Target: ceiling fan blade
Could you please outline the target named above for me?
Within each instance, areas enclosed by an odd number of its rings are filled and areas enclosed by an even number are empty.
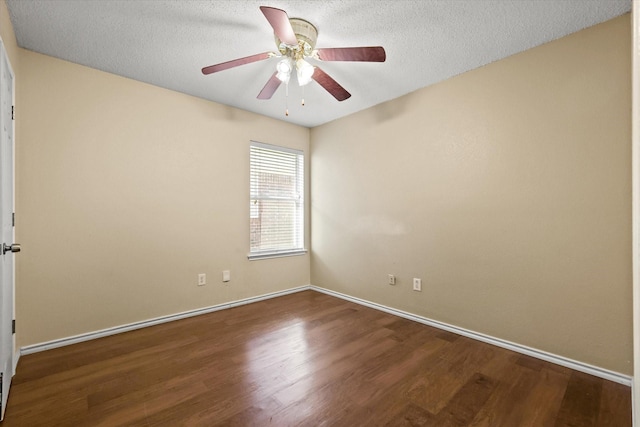
[[[317,50],[318,59],[325,61],[355,61],[378,62],[384,62],[386,59],[386,53],[383,47],[379,46],[372,47],[356,47],[334,48],[322,48]]]
[[[276,36],[284,43],[291,46],[297,46],[298,44],[297,38],[289,20],[287,13],[283,10],[266,6],[260,6],[260,9],[274,30]]]
[[[209,66],[202,68],[202,73],[206,75],[242,65],[251,63],[270,58],[273,54],[270,52],[262,53],[241,58],[214,65]]]
[[[319,68],[320,67],[316,67],[312,78],[318,83],[333,96],[339,101],[342,101],[347,99],[352,95],[345,90],[342,86],[326,73]]]
[[[276,77],[277,73],[276,71],[270,78],[256,98],[261,99],[271,99],[271,98],[282,82]]]

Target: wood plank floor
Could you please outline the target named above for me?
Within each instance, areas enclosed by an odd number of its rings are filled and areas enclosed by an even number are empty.
[[[18,426],[454,426],[631,426],[631,388],[397,317],[313,291],[299,293],[22,357],[14,379],[3,427]]]

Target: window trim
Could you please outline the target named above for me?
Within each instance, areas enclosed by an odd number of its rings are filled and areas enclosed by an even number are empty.
[[[305,255],[309,252],[306,248],[306,206],[306,158],[304,150],[292,148],[250,140],[249,149],[250,154],[249,159],[249,173],[250,177],[249,194],[249,201],[252,201],[251,186],[251,147],[255,147],[278,151],[302,156],[302,179],[301,186],[302,198],[301,226],[300,230],[302,234],[302,246],[299,248],[294,248],[270,250],[265,250],[257,252],[251,252],[251,246],[247,255],[248,260],[256,260]],[[248,219],[251,220],[251,212],[249,212]]]
[[[250,260],[255,260],[277,258],[294,256],[298,256],[307,254],[307,249],[297,249],[299,250],[278,251],[274,251],[255,253],[249,253],[246,257]]]

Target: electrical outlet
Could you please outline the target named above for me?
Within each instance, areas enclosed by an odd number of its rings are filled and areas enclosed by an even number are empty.
[[[413,290],[416,291],[421,291],[421,279],[419,278],[413,278]]]
[[[393,274],[389,274],[388,277],[388,284],[391,285],[395,285],[396,283],[396,278]]]
[[[224,270],[222,273],[222,281],[225,282],[229,282],[230,280],[230,270]]]
[[[198,286],[201,286],[206,285],[206,274],[204,273],[200,273],[202,274],[198,274]]]

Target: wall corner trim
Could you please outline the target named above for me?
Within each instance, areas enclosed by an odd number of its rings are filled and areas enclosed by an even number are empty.
[[[632,386],[632,377],[627,375],[605,369],[543,351],[480,333],[441,322],[359,298],[350,296],[339,292],[316,286],[311,285],[309,289],[346,300],[361,305],[440,329],[503,348],[575,370],[628,386]]]

